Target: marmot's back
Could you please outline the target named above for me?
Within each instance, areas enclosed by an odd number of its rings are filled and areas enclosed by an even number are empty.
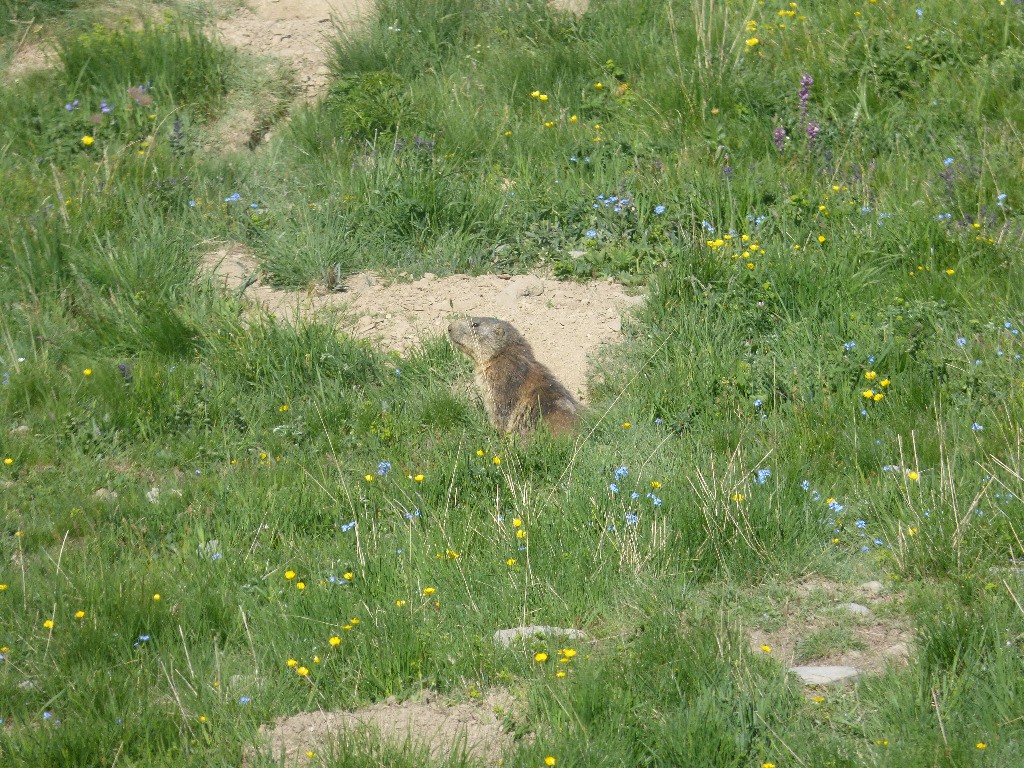
[[[497,429],[525,436],[532,432],[540,421],[554,434],[568,433],[575,427],[580,409],[578,402],[547,368],[536,360],[528,343],[510,323],[493,318],[467,318],[452,323],[447,330],[452,343],[474,361],[476,381],[481,391],[491,424]]]

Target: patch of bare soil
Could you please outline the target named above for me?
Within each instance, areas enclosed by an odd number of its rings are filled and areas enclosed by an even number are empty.
[[[244,246],[233,244],[218,249],[202,257],[202,267],[226,292],[237,293],[282,320],[326,318],[344,332],[371,341],[383,349],[405,353],[427,338],[445,334],[450,320],[462,316],[491,316],[511,322],[530,342],[539,361],[548,366],[564,385],[585,400],[588,359],[600,346],[621,339],[621,314],[642,302],[642,297],[628,296],[622,286],[610,281],[583,284],[561,282],[542,275],[498,276],[494,275],[437,277],[429,273],[417,281],[388,283],[373,272],[362,272],[343,282],[342,291],[330,292],[324,287],[303,291],[279,290],[260,282],[258,265]]]
[[[381,741],[401,745],[405,744],[428,751],[433,759],[444,759],[458,750],[474,761],[487,766],[500,765],[502,751],[512,744],[514,738],[504,727],[498,713],[508,711],[512,700],[505,694],[490,694],[480,702],[466,702],[450,706],[426,695],[422,701],[384,702],[354,711],[312,712],[279,718],[271,725],[262,726],[260,733],[266,741],[273,759],[283,761],[283,766],[303,766],[312,762],[307,754],[328,755],[341,736],[356,737],[367,732],[379,735]]]
[[[914,633],[907,621],[892,612],[897,596],[876,594],[850,588],[832,581],[815,577],[795,586],[795,599],[786,605],[784,612],[784,626],[774,631],[752,630],[748,634],[752,651],[762,654],[764,646],[771,647],[771,656],[787,667],[798,665],[829,666],[850,666],[867,673],[880,674],[889,666],[902,666],[909,660]],[[822,653],[809,655],[800,647],[802,642],[819,633],[825,633],[838,628],[848,630],[848,648],[824,649]]]
[[[49,67],[51,63],[57,60],[56,52],[47,49],[43,44],[28,42],[24,41],[17,47],[7,68],[6,77],[10,83],[16,82],[28,72]]]
[[[343,35],[357,32],[373,10],[373,0],[254,0],[219,21],[217,27],[222,39],[227,43],[253,54],[274,56],[283,59],[295,69],[298,81],[305,96],[311,100],[322,95],[328,82],[328,69],[326,64],[330,49],[329,37],[333,37],[337,28]],[[230,9],[237,7],[238,2],[220,2]]]

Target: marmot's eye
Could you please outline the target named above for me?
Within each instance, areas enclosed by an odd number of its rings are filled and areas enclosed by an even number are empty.
[[[478,324],[480,323],[475,321],[470,324],[472,328],[478,328],[480,324]]]

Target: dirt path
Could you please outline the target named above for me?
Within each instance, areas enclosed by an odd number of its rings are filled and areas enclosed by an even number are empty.
[[[244,291],[243,296],[281,319],[327,317],[342,331],[372,341],[383,349],[405,353],[430,337],[443,335],[452,318],[469,315],[492,316],[509,321],[521,331],[533,347],[536,354],[573,393],[586,400],[587,360],[600,346],[621,340],[621,314],[642,302],[642,297],[628,296],[622,286],[612,281],[584,283],[561,282],[542,275],[499,276],[495,275],[437,277],[427,272],[420,280],[389,283],[373,272],[362,272],[345,281],[343,292],[278,290],[259,282],[259,266],[243,245],[230,244],[203,256],[203,266],[228,292]]]
[[[297,79],[307,99],[314,99],[322,95],[328,82],[327,60],[331,49],[330,38],[334,36],[336,27],[343,34],[357,33],[374,9],[374,0],[256,0],[219,21],[217,28],[224,42],[254,54],[275,56],[288,62],[296,71]],[[238,3],[219,1],[215,6],[225,6],[225,14]]]

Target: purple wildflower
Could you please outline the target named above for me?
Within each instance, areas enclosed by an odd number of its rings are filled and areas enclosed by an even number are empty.
[[[773,130],[773,142],[780,153],[783,152],[786,136],[786,132],[783,126],[779,125]]]
[[[810,120],[807,125],[806,131],[809,143],[813,145],[820,131],[820,126],[816,120]]]
[[[812,76],[808,73],[804,73],[801,77],[801,88],[799,92],[800,106],[800,112],[801,120],[806,120],[808,112],[808,104],[810,96],[810,90],[814,80]]]

